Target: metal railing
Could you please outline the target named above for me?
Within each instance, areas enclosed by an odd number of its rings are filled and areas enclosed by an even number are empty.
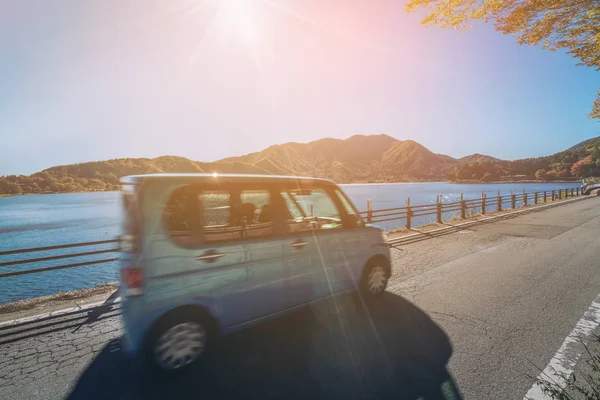
[[[523,207],[532,204],[536,204],[579,196],[582,194],[579,187],[567,189],[529,193],[524,191],[520,194],[501,195],[498,191],[498,195],[489,197],[483,192],[480,198],[467,199],[461,194],[459,201],[445,203],[441,201],[442,197],[438,196],[436,203],[411,206],[409,197],[405,207],[373,210],[371,199],[367,203],[367,210],[360,213],[369,223],[378,223],[391,221],[404,220],[406,229],[411,229],[414,219],[418,217],[435,216],[435,223],[442,223],[447,220],[459,218],[464,219],[473,214],[485,214],[492,211],[500,212],[504,209],[516,209],[518,204]]]
[[[499,191],[498,196],[488,197],[483,192],[481,198],[473,199],[464,199],[462,195],[459,201],[442,203],[440,195],[434,204],[411,206],[409,197],[406,207],[372,210],[372,203],[369,199],[367,210],[360,213],[369,223],[374,223],[390,221],[405,220],[405,228],[411,229],[414,218],[426,216],[435,216],[435,222],[440,223],[457,217],[465,219],[474,212],[482,214],[492,211],[501,211],[506,208],[517,208],[518,203],[524,206],[573,197],[582,195],[579,188],[550,191],[516,194],[501,196]],[[110,245],[119,243],[119,239],[112,239],[102,241],[78,243],[4,251],[0,251],[0,279],[10,277],[63,269],[92,266],[117,261],[118,257],[91,259],[95,256],[118,252],[120,248]],[[36,263],[45,264],[52,261],[72,259],[70,263],[57,265],[46,266],[2,272],[4,268]],[[29,253],[37,253],[38,257],[23,259],[13,259],[6,261],[2,261],[3,257]],[[66,250],[80,247],[89,247],[90,250],[77,253],[70,252],[57,254],[55,250]]]
[[[79,267],[95,265],[116,261],[119,257],[87,260],[83,261],[82,258],[103,254],[114,253],[118,251],[118,247],[107,247],[107,245],[118,243],[119,239],[111,239],[102,241],[78,243],[23,249],[4,251],[0,251],[0,258],[14,255],[30,253],[44,253],[51,254],[46,256],[24,259],[16,259],[0,262],[0,278],[4,278],[48,271]],[[27,264],[38,263],[43,263],[64,259],[73,259],[77,262],[66,264],[11,271],[7,272],[2,272],[4,268]],[[55,250],[73,249],[71,248],[88,247],[93,248],[93,250],[76,253],[59,254],[55,254]]]

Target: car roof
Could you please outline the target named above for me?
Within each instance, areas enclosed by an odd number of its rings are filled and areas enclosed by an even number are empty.
[[[144,181],[167,180],[176,180],[182,182],[196,182],[217,179],[229,182],[257,182],[269,180],[270,181],[315,181],[328,184],[334,183],[330,180],[319,178],[299,176],[268,175],[254,174],[232,174],[210,173],[157,173],[153,174],[145,174],[125,176],[120,179],[121,184],[138,184]]]

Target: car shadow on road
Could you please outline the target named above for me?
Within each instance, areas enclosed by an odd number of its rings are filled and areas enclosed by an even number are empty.
[[[366,306],[357,295],[346,295],[224,337],[219,343],[207,366],[197,368],[180,377],[167,379],[154,374],[129,360],[119,351],[118,342],[109,343],[96,357],[79,379],[68,399],[199,399],[333,398],[356,399],[461,399],[460,394],[446,367],[452,352],[449,338],[424,312],[400,296],[386,292],[382,297]]]

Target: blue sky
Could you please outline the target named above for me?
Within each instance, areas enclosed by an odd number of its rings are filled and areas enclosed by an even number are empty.
[[[0,3],[0,175],[28,174],[56,165],[124,157],[149,157],[177,155],[203,161],[244,154],[289,141],[306,142],[325,137],[345,138],[357,134],[388,134],[399,139],[414,139],[436,152],[458,157],[478,152],[506,159],[548,155],[591,137],[600,136],[600,124],[586,118],[600,83],[600,72],[575,66],[576,61],[566,54],[517,45],[515,40],[494,31],[490,25],[478,24],[466,33],[420,26],[421,14],[405,14],[402,1],[258,0],[25,0]]]

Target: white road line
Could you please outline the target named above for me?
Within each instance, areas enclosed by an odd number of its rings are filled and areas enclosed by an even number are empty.
[[[24,318],[0,322],[0,327],[4,327],[24,323],[30,322],[49,317],[59,316],[65,314],[72,312],[80,311],[90,309],[104,305],[109,305],[116,304],[120,302],[120,296],[110,303],[105,301],[87,304],[80,306],[63,309],[47,313],[32,316],[24,317]]]
[[[538,380],[542,380],[555,383],[562,387],[566,384],[565,379],[569,378],[573,372],[574,368],[585,349],[584,345],[600,324],[600,293],[567,337],[546,368],[538,377]],[[541,386],[536,382],[525,395],[524,400],[544,400],[551,399],[551,397],[543,393]]]

